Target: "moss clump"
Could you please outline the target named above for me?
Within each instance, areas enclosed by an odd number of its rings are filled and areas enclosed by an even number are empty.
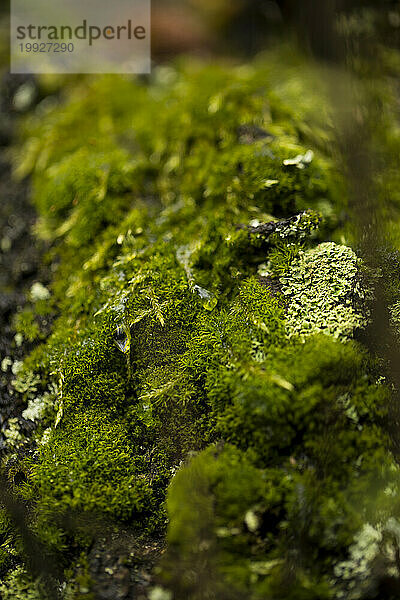
[[[383,481],[387,442],[383,427],[389,391],[376,383],[376,366],[351,337],[368,320],[361,308],[360,261],[349,247],[320,242],[337,229],[345,203],[335,203],[340,185],[331,160],[323,151],[329,132],[307,136],[307,106],[320,104],[304,89],[305,110],[285,102],[291,91],[274,84],[273,68],[262,61],[246,69],[191,65],[190,69],[157,69],[150,82],[106,77],[73,85],[64,104],[40,108],[22,126],[22,146],[16,153],[16,173],[33,175],[33,199],[40,214],[36,232],[48,240],[53,276],[46,298],[37,286],[31,306],[15,319],[20,335],[40,343],[26,359],[14,386],[25,402],[22,418],[33,420],[35,433],[15,444],[17,456],[7,460],[9,471],[20,468],[27,478],[15,491],[31,505],[32,530],[58,554],[71,598],[79,598],[79,585],[73,574],[79,556],[86,560],[94,533],[65,518],[72,514],[137,528],[138,537],[164,534],[168,519],[165,504],[168,494],[170,550],[165,554],[163,582],[177,598],[225,597],[332,598],[335,565],[344,561],[364,519],[373,482]],[[49,336],[41,331],[39,315],[46,315],[46,302],[54,320]],[[179,468],[192,452],[199,453],[188,467]],[[94,586],[90,573],[86,576],[88,594]],[[248,135],[256,128],[266,132],[262,137]]]
[[[212,593],[212,597],[235,598],[249,591],[249,561],[248,551],[255,537],[259,524],[257,512],[267,496],[267,483],[258,469],[235,447],[227,445],[223,448],[211,447],[192,460],[189,467],[178,471],[171,486],[168,502],[168,510],[171,520],[168,537],[169,547],[169,558],[172,568],[173,578],[169,583],[177,597],[204,598]],[[178,560],[177,567],[173,566],[173,560]]]
[[[40,518],[50,522],[52,511],[59,515],[68,510],[109,513],[115,518],[130,519],[146,510],[150,512],[152,505],[151,497],[153,493],[146,484],[146,480],[138,475],[134,465],[141,460],[135,454],[125,424],[110,419],[106,412],[87,410],[69,424],[67,432],[64,427],[53,433],[44,448],[39,466],[35,469],[32,481],[42,499],[39,505]]]
[[[32,579],[26,571],[22,567],[17,567],[4,581],[0,582],[0,589],[1,597],[5,600],[41,600],[43,597],[43,588],[40,581],[32,581]]]

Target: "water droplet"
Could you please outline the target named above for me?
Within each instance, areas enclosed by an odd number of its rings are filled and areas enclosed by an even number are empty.
[[[120,350],[121,352],[125,353],[129,352],[129,340],[124,328],[119,326],[120,327],[117,327],[114,333],[114,340],[117,346]]]
[[[217,297],[212,293],[196,284],[192,286],[192,291],[196,293],[200,297],[203,307],[207,310],[212,311],[215,307],[217,305],[218,301]]]
[[[200,298],[203,306],[206,310],[212,311],[218,303],[217,297],[211,292],[195,283],[195,279],[190,267],[192,251],[196,248],[188,245],[184,246],[181,246],[177,249],[176,254],[177,260],[184,269],[188,280],[189,286],[192,292],[197,294]]]

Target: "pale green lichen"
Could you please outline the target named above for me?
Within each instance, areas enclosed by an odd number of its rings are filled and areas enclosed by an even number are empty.
[[[4,372],[6,372],[10,366],[11,367],[13,364],[13,363],[12,359],[8,356],[7,356],[3,358],[1,362],[1,370]]]
[[[4,432],[4,436],[7,441],[8,445],[13,449],[20,447],[24,443],[25,439],[20,430],[20,427],[17,418],[12,418],[8,420],[8,425]]]
[[[300,251],[298,257],[293,260],[290,267],[280,280],[287,307],[286,318],[287,337],[298,336],[302,338],[321,332],[329,334],[336,338],[346,339],[352,336],[355,330],[365,327],[368,322],[367,308],[364,303],[368,292],[363,288],[360,277],[360,261],[351,248],[328,241],[306,251]]]
[[[43,284],[39,282],[35,282],[32,286],[30,292],[30,297],[33,302],[35,302],[39,300],[45,300],[49,299],[50,295],[49,291]]]
[[[336,584],[338,588],[336,599],[357,600],[377,594],[377,582],[379,577],[399,577],[399,571],[398,559],[400,548],[400,524],[394,517],[390,517],[385,523],[378,523],[374,526],[369,523],[365,523],[359,532],[355,535],[353,544],[349,547],[349,558],[337,564],[333,570],[337,579]]]
[[[15,373],[15,369],[12,369],[17,378],[12,381],[14,389],[20,393],[25,394],[27,398],[31,398],[37,391],[40,380],[40,376],[30,371],[26,371],[22,369],[18,368],[18,371]]]
[[[173,597],[172,592],[169,591],[160,586],[156,586],[150,590],[149,595],[149,600],[172,600]]]
[[[54,417],[56,406],[56,395],[52,392],[48,391],[42,395],[32,399],[33,398],[29,399],[27,408],[22,412],[22,418],[33,421],[38,421],[42,419],[50,414]]]
[[[303,169],[309,164],[310,164],[314,156],[314,154],[312,150],[308,150],[304,155],[300,154],[297,155],[293,158],[284,160],[283,163],[284,166],[295,166],[296,168]]]

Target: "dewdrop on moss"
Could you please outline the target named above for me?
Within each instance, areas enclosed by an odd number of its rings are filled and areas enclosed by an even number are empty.
[[[130,346],[128,337],[124,328],[120,326],[118,326],[115,331],[114,334],[114,341],[117,346],[121,352],[125,353],[129,352]]]
[[[131,347],[131,337],[130,330],[129,326],[125,323],[121,326],[117,326],[114,332],[113,338],[116,345],[121,352],[126,355],[126,361],[127,367],[128,379],[131,379],[131,357],[130,353]]]
[[[196,284],[192,286],[192,291],[197,294],[200,298],[203,306],[206,310],[211,311],[214,309],[218,302],[217,297],[212,293]]]
[[[206,310],[211,311],[214,309],[218,302],[217,297],[211,292],[195,283],[195,279],[190,266],[191,256],[193,251],[188,244],[187,246],[182,246],[177,249],[176,254],[177,259],[180,265],[184,268],[191,291],[199,296],[203,306]]]

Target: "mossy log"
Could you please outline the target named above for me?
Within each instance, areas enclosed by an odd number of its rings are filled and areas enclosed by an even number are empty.
[[[33,287],[27,307],[15,316],[16,333],[36,346],[23,363],[3,362],[4,369],[15,369],[14,393],[24,396],[25,411],[8,424],[5,467],[18,501],[29,507],[29,526],[59,566],[59,594],[66,599],[99,598],[203,599],[283,599],[374,598],[383,581],[394,577],[400,527],[391,498],[398,493],[399,469],[389,453],[386,423],[390,390],[378,361],[365,350],[359,338],[369,321],[369,303],[379,274],[371,274],[355,252],[347,220],[345,187],[335,162],[327,101],[313,91],[312,75],[284,82],[272,60],[235,68],[195,65],[157,68],[149,81],[110,77],[74,81],[61,101],[50,97],[23,121],[15,159],[16,175],[32,179],[33,201],[38,213],[36,233],[47,242],[52,284]],[[5,600],[46,597],[45,576],[34,581],[28,569],[29,553],[5,510],[1,515],[1,593]],[[139,573],[155,563],[159,564],[149,587]],[[23,420],[33,422],[31,436],[20,433]],[[44,317],[53,323],[50,334],[42,328]]]

